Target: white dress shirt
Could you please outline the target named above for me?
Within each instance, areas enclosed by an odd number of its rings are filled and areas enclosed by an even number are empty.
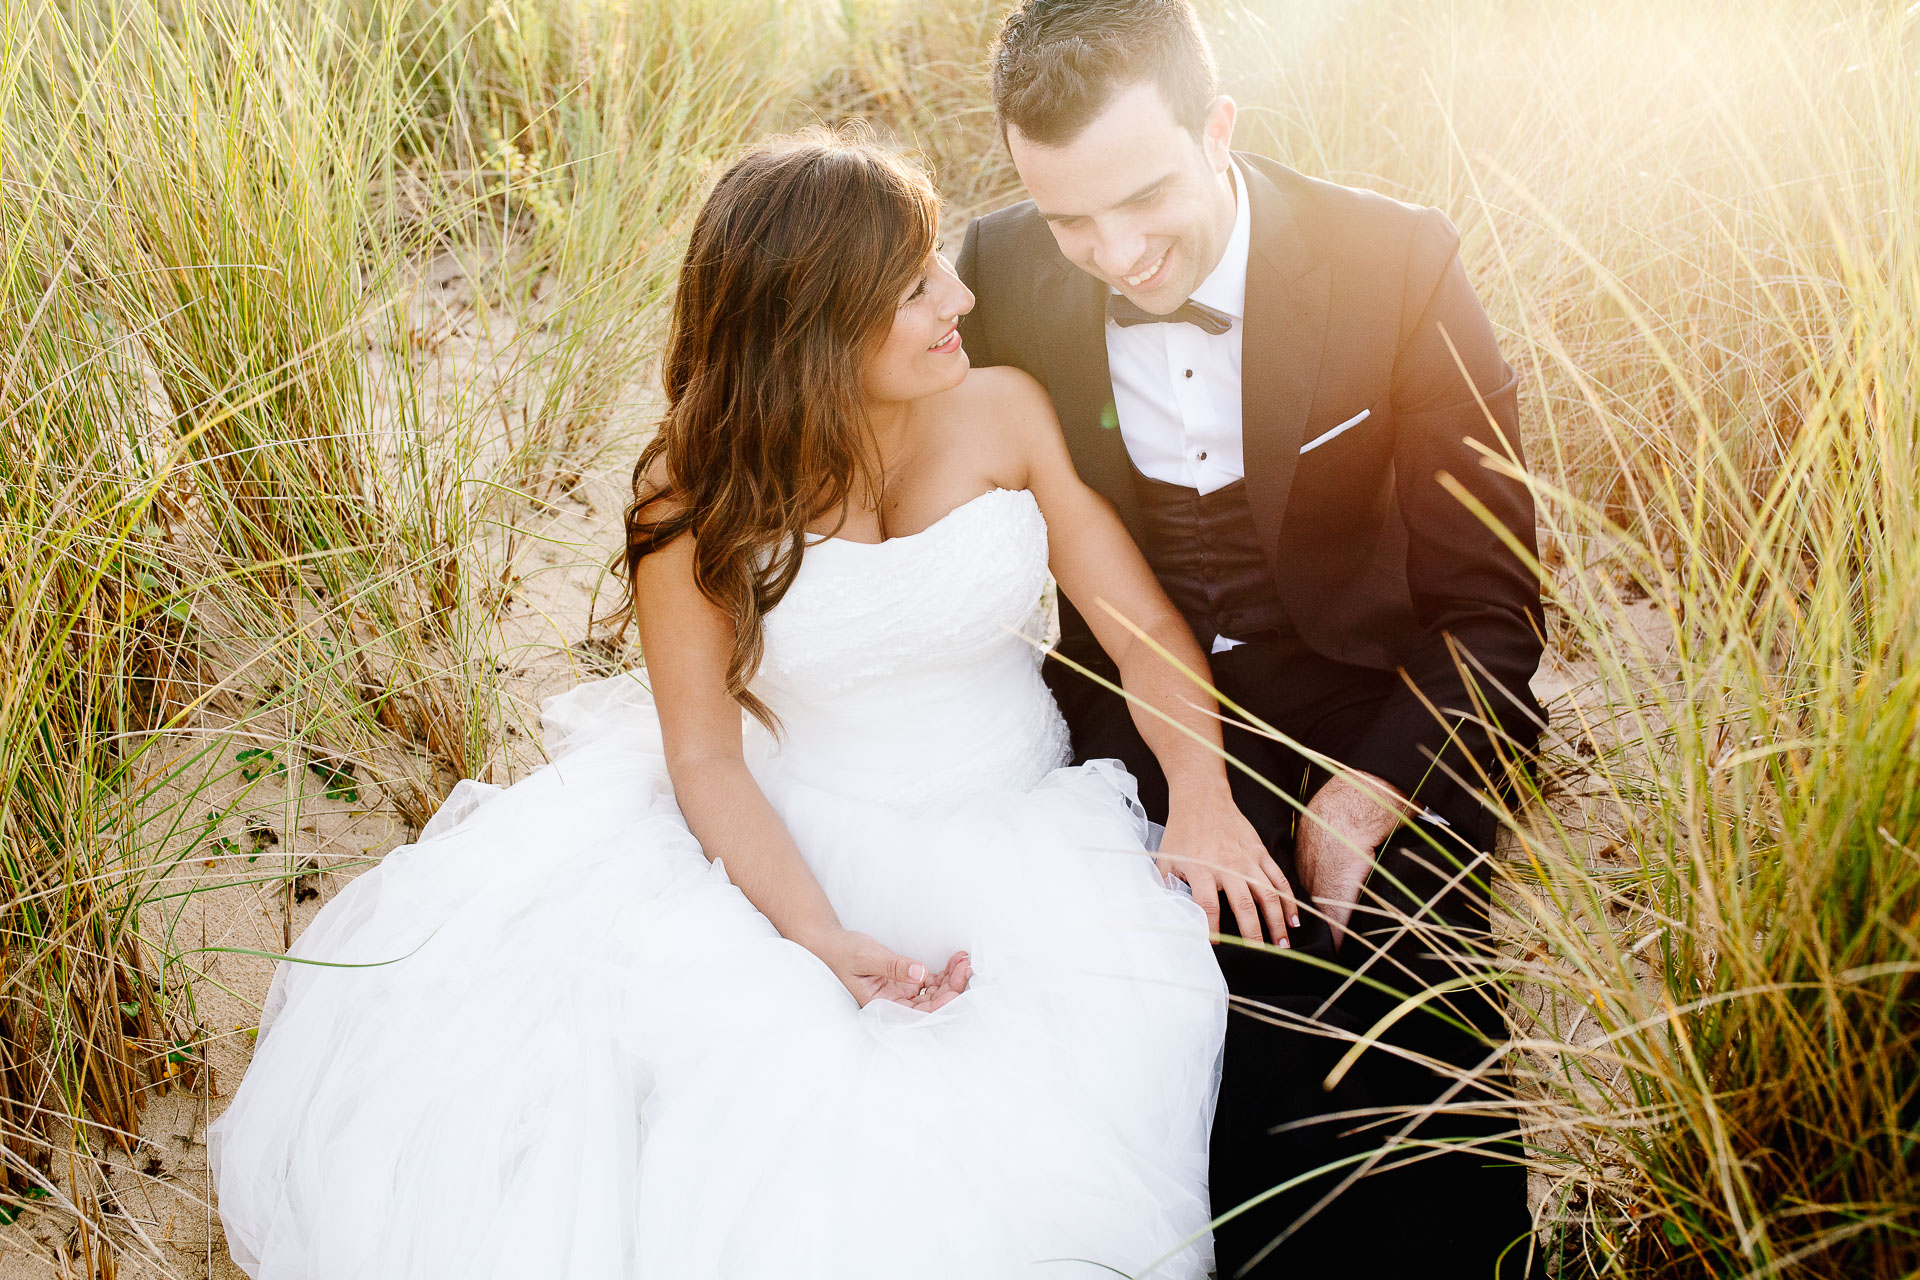
[[[1189,323],[1146,323],[1123,327],[1108,319],[1104,333],[1119,430],[1135,467],[1150,478],[1210,493],[1244,477],[1241,376],[1250,221],[1244,179],[1235,160],[1229,166],[1236,204],[1234,223],[1221,260],[1190,298],[1227,314],[1233,321],[1227,332],[1214,336]]]
[[[1104,334],[1119,430],[1135,467],[1147,477],[1209,494],[1244,477],[1241,376],[1250,221],[1245,181],[1235,160],[1228,164],[1236,202],[1234,223],[1221,260],[1190,298],[1224,313],[1233,321],[1226,332],[1215,336],[1189,323],[1146,323],[1123,327],[1108,319]],[[1211,649],[1217,654],[1241,642],[1217,636]]]

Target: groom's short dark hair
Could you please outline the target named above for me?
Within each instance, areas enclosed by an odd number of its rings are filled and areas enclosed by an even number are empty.
[[[1010,124],[1035,143],[1050,146],[1069,143],[1124,89],[1146,81],[1156,84],[1175,119],[1198,136],[1204,127],[1207,110],[1219,90],[1215,63],[1191,0],[1023,0],[1004,22],[991,54],[991,94],[1003,141]]]

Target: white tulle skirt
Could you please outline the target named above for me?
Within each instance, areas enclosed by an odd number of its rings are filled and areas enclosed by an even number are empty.
[[[1207,1151],[1226,1001],[1198,907],[1154,872],[1131,777],[1110,761],[1054,770],[1034,785],[900,808],[798,780],[765,748],[752,766],[845,923],[937,968],[958,948],[973,955],[972,988],[932,1015],[881,1001],[860,1008],[821,961],[779,935],[695,843],[670,796],[650,701],[619,677],[548,701],[550,765],[504,790],[464,781],[421,835],[345,886],[302,935],[276,972],[254,1059],[208,1142],[231,1255],[256,1280],[589,1278],[894,1280],[1205,1275],[1209,1265]]]

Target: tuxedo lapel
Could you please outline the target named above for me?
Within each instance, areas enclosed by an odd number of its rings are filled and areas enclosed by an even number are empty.
[[[1242,427],[1246,485],[1256,527],[1269,556],[1276,553],[1281,526],[1317,384],[1324,348],[1330,296],[1331,265],[1312,259],[1285,194],[1246,157],[1242,157],[1250,204],[1251,233],[1242,360]]]
[[[1082,479],[1113,502],[1136,539],[1142,536],[1132,469],[1118,425],[1107,355],[1105,328],[1105,285],[1057,255],[1035,272],[1035,315],[1045,317],[1052,330],[1045,338],[1047,353],[1038,370],[1053,399],[1075,467]]]

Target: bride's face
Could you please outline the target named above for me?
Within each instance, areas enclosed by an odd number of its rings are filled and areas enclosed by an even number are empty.
[[[884,402],[910,401],[951,389],[965,378],[970,365],[957,328],[958,318],[972,309],[974,296],[957,276],[945,256],[937,251],[930,254],[922,276],[901,295],[890,332],[868,359],[863,371],[864,391],[870,400]]]

